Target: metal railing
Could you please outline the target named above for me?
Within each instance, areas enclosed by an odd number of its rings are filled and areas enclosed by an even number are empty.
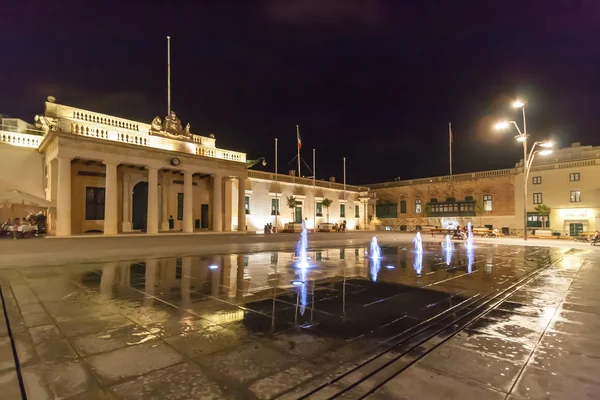
[[[284,183],[288,183],[299,184],[309,186],[313,185],[313,179],[281,174],[277,174],[269,172],[250,170],[248,172],[250,178],[262,179],[272,181],[276,181]],[[326,188],[340,190],[344,190],[344,185],[341,183],[319,180],[315,180],[315,186],[321,188]],[[351,192],[365,192],[369,190],[367,187],[351,185],[346,184],[346,191]]]

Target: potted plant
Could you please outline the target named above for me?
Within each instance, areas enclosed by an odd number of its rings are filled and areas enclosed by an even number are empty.
[[[324,198],[322,201],[322,206],[326,208],[327,212],[327,223],[329,223],[329,207],[331,206],[332,202],[332,200],[327,198]]]
[[[538,204],[534,209],[538,214],[542,216],[542,229],[547,229],[546,223],[546,219],[549,215],[552,208],[544,204]]]
[[[291,221],[294,223],[296,222],[295,219],[295,218],[296,198],[293,196],[287,196],[286,200],[287,202],[287,207],[291,209],[291,213],[292,217]]]

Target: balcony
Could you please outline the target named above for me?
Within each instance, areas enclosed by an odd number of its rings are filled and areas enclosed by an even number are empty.
[[[427,203],[427,215],[433,217],[459,217],[476,216],[476,200],[465,200],[461,201],[432,202]]]

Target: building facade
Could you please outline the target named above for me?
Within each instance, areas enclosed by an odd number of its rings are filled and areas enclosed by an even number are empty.
[[[44,199],[52,205],[48,210],[48,228],[51,233],[62,236],[101,232],[107,235],[136,232],[155,234],[162,232],[230,231],[263,230],[267,222],[282,229],[286,223],[304,221],[311,229],[325,221],[329,210],[331,222],[347,221],[348,229],[360,228],[366,216],[366,189],[332,182],[248,170],[255,162],[247,160],[244,153],[217,148],[214,135],[204,136],[192,134],[189,123],[185,128],[174,112],[163,119],[157,117],[149,124],[97,113],[56,103],[50,96],[45,105],[45,113],[36,117],[37,127],[16,119],[3,119],[0,131],[0,168],[13,174],[3,173],[0,182],[0,194],[16,190],[30,197]],[[0,209],[2,221],[25,216],[37,209],[23,204],[6,204]],[[333,202],[328,211],[321,203],[327,197]],[[287,198],[293,198],[293,208],[287,208]]]
[[[587,232],[600,229],[600,180],[596,178],[600,172],[600,147],[585,146],[575,143],[569,147],[560,149],[545,157],[537,155],[526,178],[522,159],[514,168],[367,185],[371,191],[372,204],[369,208],[369,219],[375,215],[382,221],[377,229],[405,231],[412,231],[424,226],[445,227],[471,223],[475,226],[501,230],[515,235],[522,235],[524,227],[524,180],[527,179],[527,230],[532,231],[547,230],[562,236],[575,236],[580,232]],[[545,215],[540,209],[541,204],[549,207],[549,214]]]

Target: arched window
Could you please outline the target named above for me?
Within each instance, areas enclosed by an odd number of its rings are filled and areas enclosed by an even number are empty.
[[[492,211],[492,196],[490,195],[484,195],[483,198],[483,210],[486,211]]]
[[[406,210],[406,200],[401,200],[400,203],[400,213],[404,213],[408,212]]]
[[[417,199],[416,201],[415,199],[415,212],[418,213],[422,213],[422,201],[421,199]]]

